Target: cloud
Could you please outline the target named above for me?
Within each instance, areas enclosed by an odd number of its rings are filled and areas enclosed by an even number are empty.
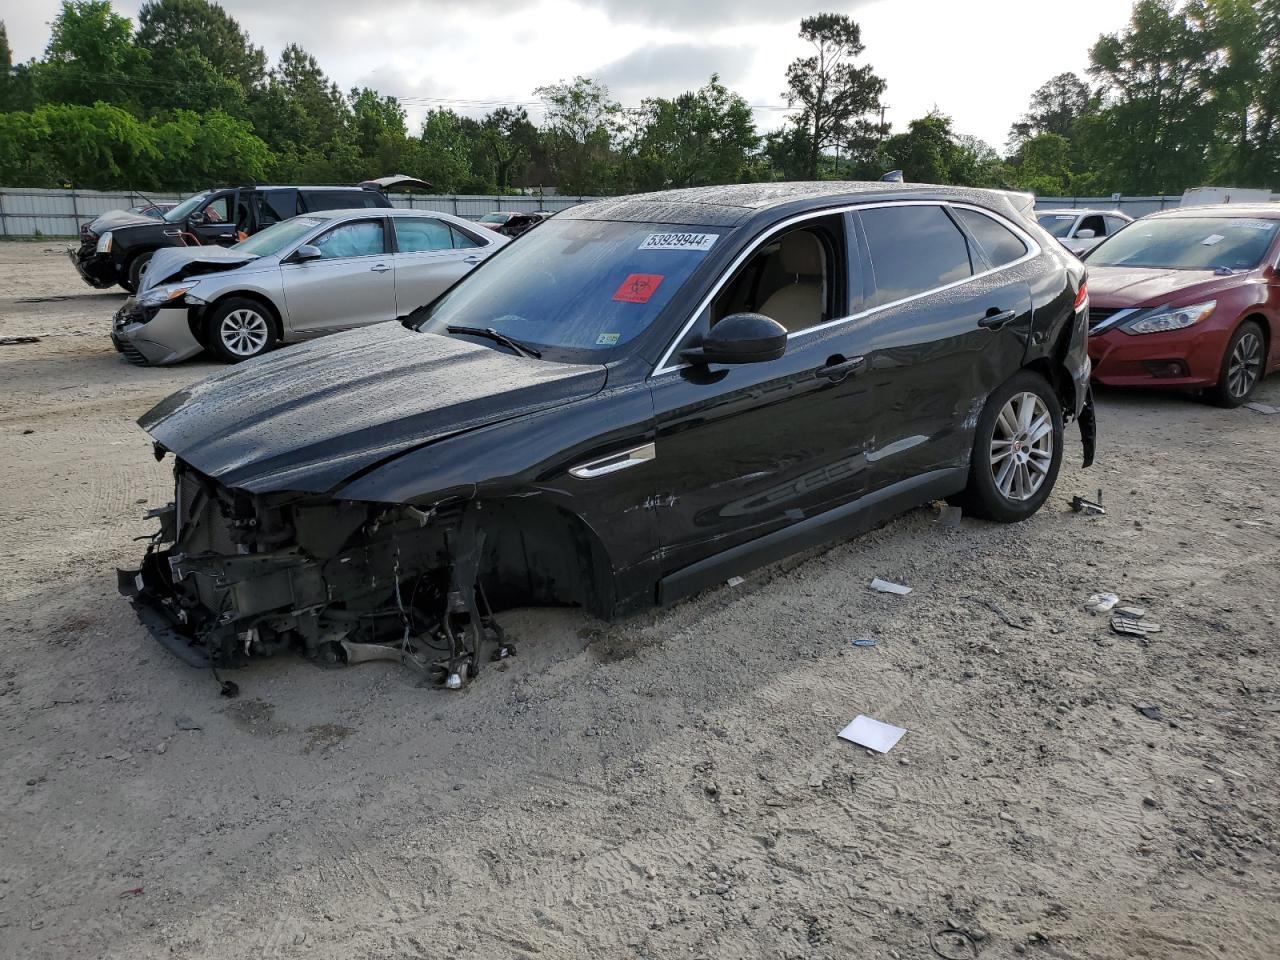
[[[750,24],[798,22],[803,16],[825,11],[848,13],[877,0],[828,0],[824,2],[779,2],[775,0],[647,0],[639,3],[634,0],[580,0],[583,5],[601,8],[611,19],[619,22],[657,24],[675,28],[697,26],[736,26]]]
[[[752,47],[721,44],[671,43],[644,46],[591,72],[606,84],[615,98],[627,103],[652,95],[672,96],[703,86],[713,73],[718,73],[725,84],[730,87],[749,73],[754,54]]]

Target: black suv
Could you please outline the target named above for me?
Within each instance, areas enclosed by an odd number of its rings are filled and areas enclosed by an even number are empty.
[[[357,187],[263,186],[216,189],[191,196],[156,219],[127,211],[111,211],[80,227],[80,246],[68,247],[68,254],[83,279],[94,288],[105,288],[117,284],[135,293],[141,275],[154,252],[162,247],[208,245],[228,246],[268,226],[302,213],[363,207],[384,208],[392,206],[386,196],[376,189]]]
[[[796,551],[859,532],[917,505],[945,496],[976,517],[1015,522],[1034,515],[1052,491],[1064,452],[1064,422],[1079,422],[1086,466],[1094,450],[1084,266],[1000,193],[922,185],[827,183],[724,186],[597,201],[567,210],[502,249],[437,300],[401,318],[264,356],[176,393],[141,418],[160,455],[175,454],[176,506],[155,513],[162,525],[139,570],[120,572],[123,592],[167,613],[183,636],[172,647],[198,662],[227,663],[292,647],[354,662],[371,642],[394,646],[377,654],[429,662],[431,647],[444,648],[443,677],[454,688],[476,671],[481,640],[498,636],[490,611],[535,604],[580,604],[605,617],[676,599]]]

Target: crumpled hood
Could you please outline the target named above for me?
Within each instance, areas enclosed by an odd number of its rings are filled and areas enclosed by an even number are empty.
[[[605,385],[606,369],[601,365],[570,365],[529,359],[449,337],[417,333],[391,321],[309,342],[267,355],[208,378],[165,399],[137,421],[160,444],[197,469],[227,485],[258,493],[276,491],[327,492],[361,469],[440,438],[594,395]]]
[[[155,225],[162,222],[153,218],[149,218],[135,212],[126,210],[112,210],[100,215],[89,223],[89,228],[95,235],[101,236],[105,231],[140,225]]]
[[[1161,306],[1174,296],[1192,292],[1196,288],[1210,295],[1221,287],[1239,284],[1240,275],[1220,276],[1209,270],[1181,270],[1100,266],[1092,266],[1085,260],[1088,271],[1088,285],[1091,302],[1098,306],[1113,307]]]
[[[198,274],[230,270],[260,258],[254,255],[238,253],[232,249],[213,245],[195,247],[176,247],[162,248],[156,251],[145,271],[139,293],[164,283],[179,280]]]

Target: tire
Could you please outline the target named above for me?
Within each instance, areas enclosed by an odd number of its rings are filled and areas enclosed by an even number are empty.
[[[259,301],[243,297],[231,297],[217,304],[206,319],[204,330],[206,347],[224,362],[237,363],[260,355],[274,346],[276,339],[274,318],[269,310]]]
[[[127,271],[127,279],[119,284],[130,293],[136,293],[141,283],[142,275],[152,258],[154,251],[138,254],[130,261]]]
[[[1266,361],[1266,339],[1262,329],[1257,322],[1250,320],[1239,325],[1227,344],[1221,365],[1218,384],[1205,394],[1212,403],[1225,408],[1234,408],[1248,402],[1257,386],[1261,382]]]
[[[1052,387],[1041,375],[1029,370],[1022,370],[988,397],[976,427],[967,488],[949,501],[974,517],[1006,523],[1025,520],[1038,511],[1052,491],[1061,465],[1064,435],[1061,405]],[[1029,443],[1026,438],[1029,429],[1038,434]]]

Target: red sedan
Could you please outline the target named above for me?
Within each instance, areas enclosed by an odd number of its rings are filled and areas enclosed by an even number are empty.
[[[1185,208],[1148,216],[1122,229],[1086,255],[1090,304],[1090,353],[1095,381],[1112,386],[1186,387],[1204,390],[1213,401],[1230,408],[1247,402],[1262,377],[1280,367],[1280,204],[1224,205]]]

